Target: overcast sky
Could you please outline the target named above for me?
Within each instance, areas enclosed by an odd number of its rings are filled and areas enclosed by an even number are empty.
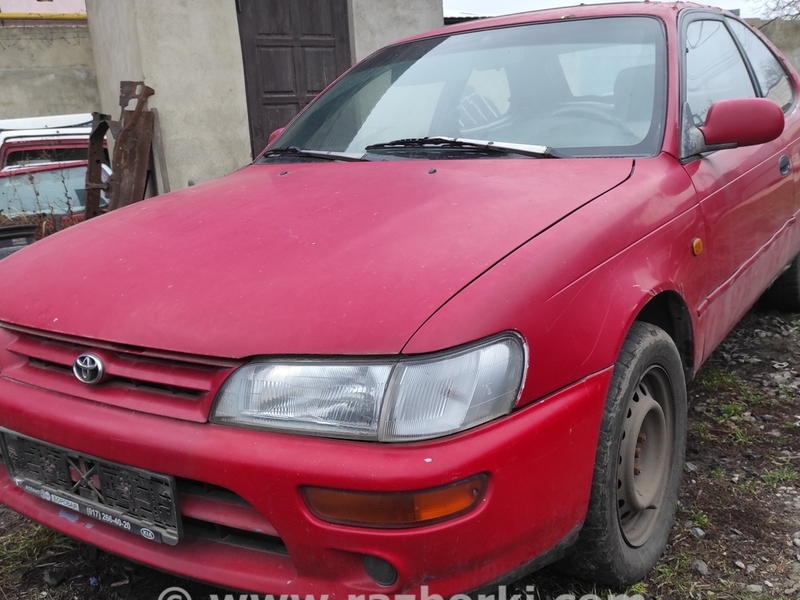
[[[444,0],[444,8],[471,13],[498,15],[553,7],[579,4],[581,0]],[[721,7],[729,10],[738,8],[741,12],[741,16],[747,18],[762,16],[762,10],[763,0],[701,0],[701,3]],[[592,0],[586,3],[598,3],[598,0]]]

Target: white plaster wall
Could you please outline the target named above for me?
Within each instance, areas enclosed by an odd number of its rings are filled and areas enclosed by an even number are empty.
[[[130,0],[117,0],[110,2],[101,0],[95,1],[90,0],[87,7],[89,30],[91,36],[101,107],[100,111],[118,119],[120,115],[119,98],[119,82],[123,80],[141,81],[144,77],[139,49],[139,41],[134,2]]]
[[[351,51],[354,62],[361,60],[376,50],[392,42],[405,37],[443,26],[443,9],[442,0],[397,0],[376,2],[375,0],[349,0],[351,32]]]
[[[228,174],[251,161],[242,59],[235,3],[215,0],[115,0],[88,0],[87,9],[97,65],[97,77],[104,111],[118,119],[119,81],[123,79],[142,80],[157,93],[148,100],[149,107],[158,109],[170,183],[173,190]]]
[[[137,0],[136,4],[143,69],[146,75],[146,83],[157,91],[149,103],[158,108],[172,188],[187,186],[190,181],[198,183],[227,174],[248,163],[251,159],[244,76],[235,2],[214,0]]]
[[[119,80],[142,80],[157,91],[148,104],[158,109],[171,188],[178,189],[226,174],[251,161],[243,65],[235,1],[231,0],[86,0],[88,19],[93,46],[102,111],[119,118]],[[442,0],[350,0],[351,48],[354,61],[397,39],[441,26],[443,22]]]

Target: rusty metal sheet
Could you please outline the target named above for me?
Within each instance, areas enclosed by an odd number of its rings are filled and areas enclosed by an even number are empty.
[[[102,166],[105,156],[104,147],[105,137],[110,125],[111,116],[95,112],[93,114],[92,130],[89,140],[88,164],[86,177],[85,218],[89,219],[100,214],[100,191],[108,189],[108,183],[102,181]]]
[[[112,130],[118,128],[114,149],[112,165],[113,172],[109,182],[110,196],[108,210],[113,210],[144,199],[154,127],[154,114],[144,109],[147,98],[155,93],[153,89],[140,82],[123,81],[121,85],[120,104],[122,110],[119,127],[112,125]],[[127,105],[135,98],[137,107],[132,111],[126,110]]]

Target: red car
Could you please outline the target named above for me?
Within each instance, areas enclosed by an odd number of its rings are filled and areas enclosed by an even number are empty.
[[[686,428],[686,383],[738,320],[773,282],[770,298],[785,309],[800,309],[797,172],[800,163],[796,73],[770,43],[730,13],[683,4],[636,3],[556,9],[449,27],[389,46],[354,67],[304,110],[251,166],[222,179],[107,214],[43,240],[0,262],[0,420],[5,468],[0,468],[0,502],[52,528],[145,564],[231,588],[279,594],[415,594],[424,587],[445,596],[516,578],[556,558],[583,576],[615,585],[635,581],[651,570],[664,549],[673,519],[683,465]]]
[[[84,219],[85,203],[85,183],[87,167],[87,160],[77,160],[37,164],[33,166],[8,166],[0,171],[0,258],[4,258],[30,244],[38,238]],[[104,180],[110,176],[110,169],[104,164],[102,170]],[[105,193],[101,191],[101,208],[107,205]]]
[[[0,120],[0,172],[4,172],[10,167],[28,167],[45,163],[87,160],[89,135],[91,132],[92,114],[74,114]]]

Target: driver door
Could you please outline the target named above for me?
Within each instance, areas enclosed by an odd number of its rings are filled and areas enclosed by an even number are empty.
[[[766,144],[715,151],[681,158],[685,169],[693,181],[706,225],[703,254],[699,256],[707,283],[705,298],[696,309],[706,341],[703,359],[716,346],[757,299],[774,274],[792,258],[790,241],[797,208],[794,173],[799,162],[797,147],[790,147],[788,142],[796,137],[797,123],[795,93],[791,80],[777,59],[763,42],[739,22],[725,17],[694,12],[683,24],[684,63],[682,72],[683,136],[687,136],[689,128],[702,125],[712,103],[731,98],[769,97],[783,106],[787,122],[783,135]]]

